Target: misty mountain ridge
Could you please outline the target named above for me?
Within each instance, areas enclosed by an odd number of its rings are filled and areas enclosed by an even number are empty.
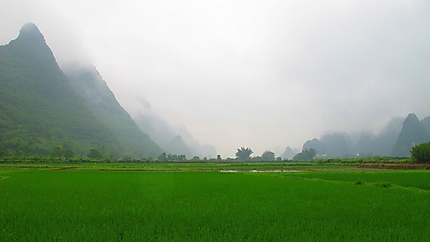
[[[111,130],[123,144],[128,153],[133,157],[156,157],[164,151],[155,143],[150,138],[150,137],[139,128],[129,115],[118,102],[98,71],[93,67],[83,67],[76,64],[70,64],[67,68],[63,67],[63,69],[70,82],[84,99],[85,101],[85,105],[91,110],[98,120]]]
[[[145,111],[134,115],[133,118],[138,126],[146,133],[159,145],[169,153],[174,154],[185,154],[189,158],[196,156],[209,158],[217,156],[216,148],[208,144],[201,145],[191,134],[185,126],[181,126],[175,130],[169,123],[158,115],[146,105],[146,108],[142,107]]]
[[[2,134],[0,143],[9,140],[5,146],[10,148],[26,146],[29,154],[38,153],[48,155],[55,146],[76,150],[82,156],[89,148],[98,148],[116,157],[126,155],[130,157],[156,157],[163,152],[157,142],[162,144],[174,153],[179,154],[185,154],[191,158],[194,155],[216,156],[216,149],[209,145],[210,152],[200,152],[208,147],[202,146],[187,132],[184,139],[180,136],[160,117],[149,116],[140,119],[140,126],[151,127],[151,136],[159,138],[156,143],[143,131],[117,101],[114,95],[94,66],[75,63],[67,63],[60,69],[42,34],[34,24],[29,23],[23,26],[17,39],[11,41],[9,45],[1,46],[0,67],[0,88],[0,94],[8,93],[0,97],[2,107],[9,107],[8,102],[16,102],[20,104],[15,106],[15,112],[11,113],[5,108],[1,111]],[[64,134],[58,140],[50,136],[50,141],[40,147],[34,148],[28,145],[23,145],[24,136],[32,130],[38,130],[37,142],[31,139],[27,141],[32,144],[38,143],[43,136],[40,132],[49,132],[44,128],[37,128],[36,125],[43,125],[61,133],[65,133],[69,129],[75,126],[73,134]],[[28,113],[40,114],[44,117],[49,117],[59,113],[64,114],[64,125],[59,128],[44,121],[38,122],[38,119],[28,115]],[[32,128],[26,128],[22,136],[16,135],[18,131],[14,131],[16,138],[13,145],[8,131],[15,129],[18,122],[27,122]],[[70,107],[62,104],[68,96],[73,100],[72,107],[77,110],[73,118],[66,115],[68,110],[74,110]],[[91,146],[81,134],[81,140],[73,140],[74,135],[80,134],[81,129],[93,141]],[[35,99],[43,99],[43,102],[39,100],[21,101],[22,97],[34,97],[39,91],[40,95]],[[46,91],[58,87],[68,90],[66,92],[52,91]],[[96,133],[87,130],[99,127],[103,130]],[[61,106],[56,111],[45,107],[49,106]],[[90,124],[88,120],[84,122],[76,119],[91,119],[94,124]],[[14,78],[24,74],[28,74],[18,80]],[[44,108],[35,105],[46,103]],[[50,121],[59,120],[56,118],[50,117]],[[185,144],[185,139],[193,145]],[[11,118],[20,115],[26,117]],[[33,106],[37,106],[35,110],[31,110]],[[68,141],[61,141],[62,137]],[[57,85],[59,80],[62,85]],[[51,95],[56,95],[54,100]],[[102,134],[106,134],[105,138]]]
[[[180,135],[177,135],[166,144],[164,146],[167,151],[172,154],[182,154],[186,155],[187,158],[191,158],[195,155],[195,151],[193,152],[191,151],[189,146],[185,143]]]
[[[43,35],[34,24],[26,24],[21,29],[18,37],[0,48],[0,140],[1,154],[16,152],[16,154],[34,154],[49,155],[56,146],[73,150],[82,155],[92,148],[102,149],[113,156],[131,155],[140,157],[147,156],[155,156],[164,150],[170,153],[185,154],[190,158],[195,155],[202,157],[216,157],[216,149],[208,144],[200,145],[185,127],[173,128],[162,118],[150,111],[132,117],[121,107],[101,76],[94,67],[85,68],[73,66],[61,70]],[[430,140],[430,117],[419,120],[414,113],[405,118],[394,117],[377,135],[370,131],[363,131],[357,136],[342,132],[336,132],[324,135],[319,139],[308,140],[302,148],[315,148],[322,157],[341,157],[381,155],[410,156],[409,150],[414,145]],[[290,156],[292,149],[287,148],[282,156]]]
[[[291,160],[296,154],[300,152],[299,150],[291,148],[289,145],[285,150],[279,157],[281,157],[283,159]]]
[[[392,154],[394,156],[410,156],[410,151],[414,145],[417,145],[430,140],[430,136],[422,122],[418,118],[415,114],[411,113],[407,117],[403,123],[401,131],[398,137],[396,142],[393,147]]]
[[[421,122],[429,135],[430,133],[430,116],[428,117],[427,117],[421,120]]]
[[[209,144],[200,144],[193,136],[189,131],[186,126],[182,125],[175,127],[176,132],[183,138],[185,142],[191,146],[192,148],[196,150],[197,154],[201,157],[213,158],[217,156],[217,152],[215,147],[213,145]]]
[[[337,132],[329,134],[323,135],[320,140],[315,138],[304,142],[303,149],[308,149],[313,148],[317,150],[317,155],[321,157],[354,157],[358,155],[363,156],[386,156],[409,157],[412,146],[430,140],[430,136],[427,130],[430,125],[430,116],[420,121],[419,121],[415,114],[409,114],[407,118],[395,117],[389,120],[387,124],[383,127],[379,133],[375,135],[372,131],[363,130],[356,141],[351,136],[344,132],[343,133]]]

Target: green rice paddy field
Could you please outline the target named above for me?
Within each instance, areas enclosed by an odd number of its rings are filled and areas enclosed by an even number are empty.
[[[341,169],[319,170],[304,170],[292,173],[238,172],[226,173],[214,171],[162,172],[116,171],[103,171],[88,169],[31,169],[0,167],[0,241],[427,241],[430,237],[430,171],[345,170]]]

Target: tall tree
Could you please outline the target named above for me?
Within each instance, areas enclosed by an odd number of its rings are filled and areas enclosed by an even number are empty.
[[[274,161],[275,159],[275,153],[269,150],[264,152],[263,152],[262,156],[262,160],[265,161]]]
[[[245,160],[249,159],[251,154],[253,154],[253,152],[251,148],[247,147],[247,148],[242,147],[239,149],[237,149],[237,151],[235,155],[236,155],[237,160]]]

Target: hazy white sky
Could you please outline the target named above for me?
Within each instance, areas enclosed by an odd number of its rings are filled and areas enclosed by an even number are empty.
[[[5,44],[17,37],[20,27],[27,22],[33,22],[38,26],[60,63],[77,60],[94,64],[125,109],[133,115],[143,108],[142,102],[149,102],[153,110],[173,125],[184,124],[200,142],[213,144],[222,156],[234,156],[237,147],[250,146],[257,156],[269,148],[279,154],[289,145],[300,149],[305,141],[330,131],[357,131],[363,129],[371,129],[376,132],[393,116],[405,116],[412,111],[421,118],[430,115],[429,105],[430,101],[430,1],[398,0],[335,0],[265,1],[247,0],[165,1],[39,0],[0,0],[0,44]]]

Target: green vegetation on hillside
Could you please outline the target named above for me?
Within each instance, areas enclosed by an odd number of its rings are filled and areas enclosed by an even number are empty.
[[[4,153],[10,153],[16,155],[27,155],[31,154],[50,155],[57,146],[76,151],[82,154],[91,147],[106,147],[114,154],[118,152],[115,136],[97,122],[88,110],[83,106],[83,102],[76,94],[59,68],[49,48],[45,43],[43,37],[34,25],[23,26],[19,37],[8,45],[0,47],[0,88],[1,92],[0,99],[0,123],[0,146],[4,149]]]
[[[81,69],[69,73],[70,81],[61,71],[50,49],[46,44],[43,36],[34,24],[26,24],[21,30],[18,38],[12,41],[8,45],[0,46],[0,157],[9,156],[19,157],[37,155],[68,159],[76,157],[85,157],[94,158],[94,154],[98,152],[97,158],[126,157],[138,158],[149,157],[155,157],[163,152],[148,136],[140,130],[125,110],[120,106],[102,78],[95,70]]]
[[[2,155],[51,155],[58,146],[66,150],[70,150],[79,155],[84,155],[92,148],[103,149],[108,155],[117,155],[122,152],[115,135],[97,121],[90,111],[85,107],[82,98],[80,98],[58,66],[50,49],[46,44],[42,35],[34,24],[27,24],[21,30],[19,37],[8,44],[0,47],[0,145]]]

